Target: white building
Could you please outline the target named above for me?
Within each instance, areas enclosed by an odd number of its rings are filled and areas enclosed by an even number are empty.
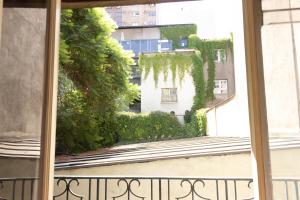
[[[157,87],[154,81],[153,72],[151,71],[146,79],[143,79],[143,75],[142,73],[141,88],[141,112],[161,111],[170,113],[172,110],[182,123],[183,121],[183,117],[186,110],[190,110],[193,104],[193,98],[195,94],[195,89],[192,78],[191,74],[187,73],[185,74],[184,78],[180,84],[179,78],[176,79],[175,84],[173,84],[172,72],[169,70],[168,76],[166,81],[164,81],[163,72],[159,76]]]

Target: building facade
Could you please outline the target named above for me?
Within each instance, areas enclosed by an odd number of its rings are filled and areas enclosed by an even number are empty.
[[[195,88],[191,74],[192,73],[187,73],[181,81],[178,77],[174,81],[172,77],[172,72],[169,70],[167,79],[165,79],[163,74],[160,73],[157,84],[155,84],[153,71],[151,71],[146,78],[144,73],[138,73],[139,66],[133,66],[133,82],[140,84],[141,92],[140,109],[136,109],[136,111],[146,112],[159,111],[174,113],[183,123],[183,118],[185,111],[190,110],[193,104],[193,99],[195,95]],[[132,27],[128,26],[124,27],[120,27],[113,33],[113,37],[118,40],[125,50],[133,51],[136,63],[138,63],[139,54],[145,54],[145,55],[170,52],[182,53],[193,52],[194,50],[188,48],[187,38],[183,38],[179,40],[178,49],[174,47],[174,41],[163,37],[161,32],[162,28],[166,27],[179,26],[177,25],[158,25],[154,26],[138,26]],[[209,103],[212,105],[226,99],[235,94],[234,65],[232,52],[228,49],[215,49],[215,64],[216,68],[215,79],[215,86],[214,93],[216,97],[216,101]],[[205,76],[207,79],[207,73],[208,65],[204,65]],[[188,26],[193,24],[182,24],[182,26]],[[225,54],[225,58],[221,56]]]
[[[152,4],[150,5],[142,5],[124,6],[108,7],[105,9],[106,11],[116,23],[119,26],[130,26],[151,25],[155,25],[156,23],[156,5]]]

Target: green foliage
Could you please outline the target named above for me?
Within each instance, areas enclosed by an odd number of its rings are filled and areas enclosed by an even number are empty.
[[[204,109],[200,109],[195,112],[195,118],[194,118],[197,129],[201,136],[206,135],[207,121],[206,114],[206,110]]]
[[[104,9],[76,9],[72,10],[63,10],[61,18],[61,57],[60,66],[62,70],[73,82],[76,87],[81,90],[86,99],[87,103],[96,110],[102,111],[115,110],[115,100],[119,98],[119,96],[126,93],[128,88],[130,71],[130,67],[133,63],[131,55],[124,51],[117,41],[111,38],[111,34],[115,27],[115,25],[110,23],[106,20]]]
[[[172,78],[174,85],[177,75],[178,75],[180,82],[182,81],[186,73],[190,72],[192,63],[191,57],[191,53],[184,53],[174,52],[170,53],[165,53],[145,54],[141,54],[139,57],[139,63],[140,71],[144,74],[144,78],[145,80],[148,76],[152,68],[154,77],[155,84],[157,87],[159,74],[163,73],[164,77],[164,81],[166,81],[168,76],[169,70],[170,70],[172,74]]]
[[[196,110],[204,107],[206,102],[205,95],[205,82],[203,66],[203,61],[201,55],[202,54],[198,51],[196,51],[195,55],[192,56],[193,66],[192,71],[192,75],[195,88],[195,94],[193,104],[191,111],[193,114],[195,111]]]
[[[141,141],[153,141],[170,138],[178,137],[182,137],[185,135],[185,131],[182,125],[178,121],[176,117],[168,113],[156,111],[149,114],[120,113],[117,118],[118,124],[118,132],[120,141],[134,142]]]
[[[116,111],[126,106],[139,96],[138,87],[129,83],[130,73],[130,65],[134,63],[130,54],[123,50],[116,40],[112,39],[111,34],[114,30],[116,26],[108,19],[103,9],[76,9],[72,10],[62,10],[61,19],[60,62],[59,88],[58,99],[57,136],[57,148],[59,152],[69,153],[90,150],[103,146],[111,145],[118,140],[116,132]]]
[[[202,58],[203,62],[208,64],[208,77],[206,87],[206,93],[205,95],[206,101],[210,101],[214,99],[214,95],[213,90],[214,90],[215,70],[215,50],[218,49],[222,49],[226,50],[223,52],[227,53],[227,49],[230,49],[232,56],[233,54],[233,43],[232,39],[212,40],[204,40],[200,39],[197,35],[190,35],[189,38],[189,47],[192,48],[199,50],[201,53]],[[202,107],[198,107],[197,109],[201,108]]]
[[[188,110],[186,110],[184,116],[184,123],[186,124],[191,122],[192,118],[192,112]]]
[[[165,26],[160,28],[161,35],[161,39],[165,39],[172,40],[173,42],[173,49],[175,49],[180,48],[180,47],[179,43],[181,39],[188,39],[191,34],[196,34],[197,32],[197,26],[194,24],[183,24],[181,25],[175,25]]]

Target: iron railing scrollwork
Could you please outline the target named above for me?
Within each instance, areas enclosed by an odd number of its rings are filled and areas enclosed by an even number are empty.
[[[124,200],[122,199],[131,200],[219,200],[223,199],[230,200],[253,200],[252,183],[252,178],[208,178],[186,177],[122,177],[108,176],[104,177],[96,176],[56,176],[54,184],[54,193],[53,200]],[[38,178],[0,178],[0,200],[36,200],[36,189],[38,182]],[[276,195],[282,195],[277,198],[287,200],[292,199],[300,200],[299,191],[300,179],[294,178],[277,178],[273,180],[273,184],[276,189]]]

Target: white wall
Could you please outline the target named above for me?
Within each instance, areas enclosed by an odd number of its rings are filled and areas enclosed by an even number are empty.
[[[192,77],[190,73],[186,73],[181,85],[178,77],[176,81],[174,86],[173,84],[172,77],[172,73],[173,72],[169,71],[168,78],[166,82],[164,80],[163,74],[160,74],[158,84],[156,88],[153,76],[153,72],[151,71],[146,79],[144,79],[144,74],[142,74],[141,87],[141,112],[148,112],[155,111],[159,110],[165,112],[169,112],[174,111],[176,115],[182,115],[178,117],[180,121],[183,121],[183,116],[186,110],[190,110],[193,104],[193,98],[195,94],[195,90]],[[161,103],[161,88],[174,88],[175,86],[177,89],[177,103]]]
[[[249,123],[247,90],[246,73],[244,38],[243,23],[242,0],[232,0],[229,5],[233,5],[231,10],[227,10],[232,17],[232,21],[227,22],[231,27],[234,39],[234,52],[235,74],[235,88],[236,86],[235,96],[232,100],[227,103],[208,111],[207,115],[208,119],[208,130],[207,134],[211,136],[250,136],[250,128]]]

